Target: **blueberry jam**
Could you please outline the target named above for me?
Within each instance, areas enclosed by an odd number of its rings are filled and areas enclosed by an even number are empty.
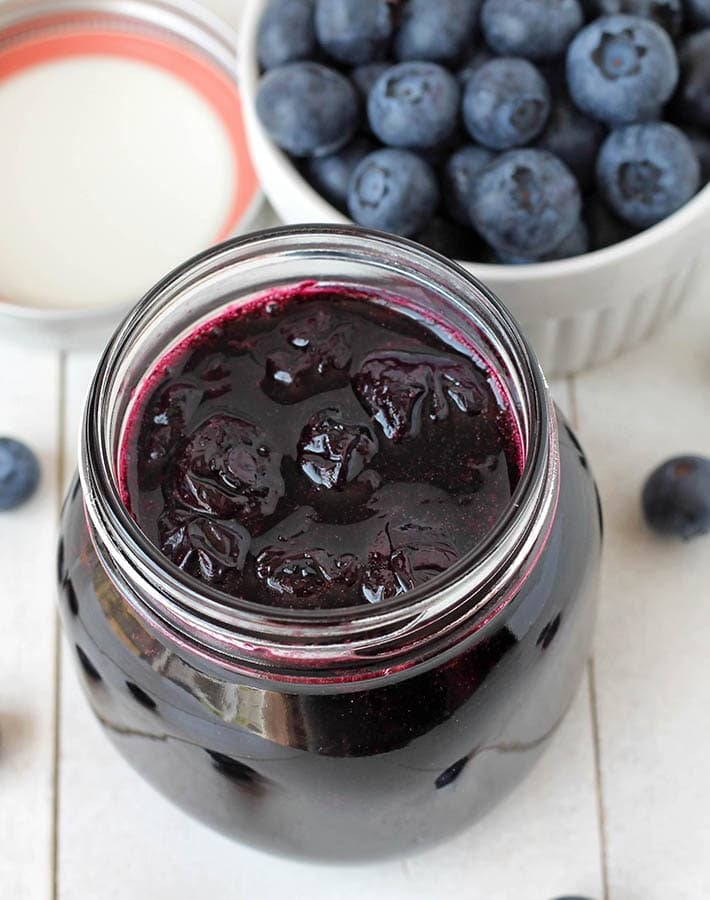
[[[506,510],[520,475],[520,441],[515,421],[484,361],[445,341],[440,330],[368,295],[310,286],[258,301],[201,328],[160,363],[137,398],[123,445],[122,472],[124,498],[139,526],[172,562],[199,580],[234,596],[263,604],[299,608],[339,607],[391,599],[430,580],[480,543]]]

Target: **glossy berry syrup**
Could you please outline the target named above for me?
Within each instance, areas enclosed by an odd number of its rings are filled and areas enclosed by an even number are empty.
[[[443,332],[371,296],[307,286],[259,301],[201,328],[159,364],[138,396],[123,443],[122,474],[124,500],[143,531],[174,564],[201,581],[234,596],[264,604],[298,608],[324,608],[385,601],[426,582],[479,544],[507,508],[521,468],[519,433],[501,389],[473,348],[466,353],[444,340]]]

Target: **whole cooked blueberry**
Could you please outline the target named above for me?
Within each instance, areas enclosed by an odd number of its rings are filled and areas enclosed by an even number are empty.
[[[710,131],[710,27],[688,37],[681,46],[679,56],[681,71],[680,83],[674,103],[675,110],[680,120]]]
[[[428,148],[437,146],[448,139],[456,128],[460,101],[460,90],[454,77],[444,68],[433,63],[421,62],[400,63],[390,68],[376,81],[369,94],[367,108],[370,127],[376,136],[384,143],[392,147],[415,148]]]
[[[356,131],[360,120],[359,104],[356,90],[348,79],[336,71],[313,62],[296,62],[267,72],[260,82],[256,100],[257,113],[265,129],[278,146],[294,156],[321,156],[334,152],[347,143]]]
[[[570,169],[577,179],[581,189],[586,192],[593,186],[596,158],[606,132],[602,124],[579,111],[565,94],[561,94],[553,100],[551,112],[546,126],[536,143],[537,147],[551,152],[561,159]]]
[[[451,217],[461,224],[471,226],[471,222],[469,210],[469,203],[472,185],[474,180],[485,166],[494,158],[493,152],[486,148],[471,144],[467,144],[455,152],[447,161],[443,169],[441,179],[443,200],[446,210]]]
[[[525,57],[533,60],[550,59],[563,54],[573,37],[584,23],[584,13],[578,0],[485,0],[481,13],[481,27],[487,44],[500,55]]]
[[[549,252],[537,258],[528,258],[507,254],[503,252],[497,255],[501,263],[512,265],[520,265],[560,260],[579,256],[588,252],[590,248],[589,229],[581,218],[577,224],[566,238]]]
[[[701,186],[706,184],[710,179],[710,138],[707,134],[695,129],[686,129],[685,133],[688,138],[699,161],[700,167]]]
[[[585,205],[584,214],[588,226],[591,248],[596,251],[621,242],[635,235],[638,231],[625,223],[615,216],[596,193],[588,199]]]
[[[456,74],[457,79],[462,90],[464,90],[469,79],[481,66],[494,58],[494,56],[486,47],[472,46],[462,61],[462,63]]]
[[[306,169],[309,179],[316,189],[335,205],[342,209],[346,209],[349,183],[353,173],[362,159],[375,149],[373,142],[365,138],[357,137],[349,144],[332,154],[322,157],[309,158]]]
[[[612,132],[603,144],[597,163],[597,182],[602,196],[614,212],[624,221],[635,227],[647,227],[661,221],[686,203],[696,192],[700,184],[700,166],[692,147],[685,135],[676,127],[667,123],[649,123],[641,125],[626,126]]]
[[[683,0],[590,0],[589,4],[591,14],[595,17],[620,14],[626,14],[651,19],[666,30],[671,36],[676,37],[682,32],[684,19]]]
[[[710,532],[710,459],[698,456],[681,456],[667,460],[652,472],[645,483],[642,493],[642,507],[647,524],[659,534],[680,537],[686,540]]]
[[[535,66],[523,59],[499,58],[482,65],[469,79],[465,88],[462,110],[465,127],[474,140],[492,149],[501,150],[524,145],[539,135],[546,123],[550,110],[550,91],[547,83]]]
[[[263,432],[251,422],[226,414],[215,414],[194,430],[175,454],[173,496],[182,508],[203,517],[217,517],[225,521],[225,533],[231,526],[228,521],[234,520],[254,533],[261,527],[262,520],[272,514],[286,490],[281,472],[281,454],[270,447]],[[226,543],[226,537],[220,538],[214,537],[215,546]],[[203,534],[198,540],[209,540],[211,535]],[[233,540],[239,541],[238,534]]]
[[[397,60],[425,60],[446,63],[456,60],[472,42],[475,34],[480,4],[480,0],[409,0],[402,8],[400,25],[394,40],[394,55]]]
[[[313,484],[328,489],[340,489],[360,475],[378,451],[377,439],[368,425],[344,421],[339,409],[326,409],[318,412],[309,419],[303,429],[299,440],[297,455],[299,467]]]
[[[555,248],[573,229],[579,218],[581,207],[580,191],[574,176],[563,163],[547,151],[524,149],[505,152],[485,168],[474,183],[470,206],[471,217],[478,231],[496,251],[527,258],[542,256]]]
[[[486,406],[485,388],[480,373],[471,362],[461,359],[434,358],[413,351],[375,351],[366,358],[352,380],[354,393],[366,411],[379,426],[387,439],[397,443],[418,436],[425,424],[445,421],[457,410],[468,415],[479,415]]]
[[[257,52],[260,64],[266,70],[297,61],[311,59],[318,53],[314,24],[314,16],[315,0],[270,0],[260,19],[257,36]]]
[[[161,550],[169,559],[186,572],[208,583],[218,583],[231,571],[242,572],[250,544],[250,534],[238,521],[199,516],[177,515],[173,512],[161,522]]]
[[[662,107],[670,98],[677,84],[679,71],[675,48],[667,32],[653,21],[635,16],[618,15],[600,18],[579,32],[569,48],[567,58],[567,75],[569,91],[575,104],[589,115],[611,125],[631,123],[658,118]]]
[[[385,62],[373,62],[354,68],[350,73],[350,77],[356,88],[364,101],[366,101],[370,91],[378,79],[391,65]]]
[[[429,165],[413,153],[403,150],[384,149],[373,152],[364,158],[355,171],[351,180],[348,198],[348,209],[355,222],[363,226],[407,236],[413,236],[422,230],[430,221],[439,202],[439,192],[435,176]]]
[[[385,0],[316,0],[315,27],[318,40],[325,51],[336,60],[352,65],[359,65],[383,58],[387,50],[393,29],[390,4]]]
[[[435,216],[426,228],[416,235],[417,242],[453,260],[472,261],[481,261],[487,250],[472,227],[463,227],[442,217]]]
[[[710,27],[710,0],[685,0],[686,5],[691,24],[697,29]]]
[[[30,498],[35,491],[39,482],[40,472],[38,461],[31,449],[19,441],[14,439],[5,437],[0,439],[0,511],[5,511],[18,507]]]

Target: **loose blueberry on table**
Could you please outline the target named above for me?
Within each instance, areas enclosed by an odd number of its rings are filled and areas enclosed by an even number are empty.
[[[687,540],[710,532],[710,459],[698,456],[680,456],[668,460],[655,469],[646,480],[642,493],[642,506],[645,518],[650,528],[661,535],[679,537]]]
[[[359,224],[412,237],[451,257],[473,261],[524,264],[561,259],[609,246],[659,222],[688,202],[710,177],[710,0],[370,0],[270,0],[264,9],[256,46],[263,71],[256,108],[271,139],[292,157],[316,189]],[[525,200],[531,223],[553,218],[556,241],[529,239],[519,226],[502,236],[471,215],[473,207],[498,210],[508,220],[518,215],[498,176],[503,158],[514,183],[530,179],[530,164],[512,165],[503,153],[541,151],[553,155],[565,189],[540,174],[544,165],[551,172],[554,163],[536,163],[536,184]],[[570,217],[571,196],[584,199],[582,211]]]
[[[516,424],[495,393],[490,373],[412,317],[361,296],[312,287],[280,299],[277,295],[196,334],[153,375],[140,397],[124,449],[123,472],[125,499],[138,524],[172,562],[193,576],[229,594],[262,603],[301,608],[333,607],[389,600],[443,572],[485,537],[506,509],[521,472]]]
[[[36,457],[30,448],[16,439],[4,437],[0,439],[0,511],[7,511],[22,505],[33,495],[38,485],[40,477],[40,468]]]

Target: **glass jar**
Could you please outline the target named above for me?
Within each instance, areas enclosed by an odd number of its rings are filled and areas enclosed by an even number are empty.
[[[79,469],[63,510],[59,563],[61,615],[89,702],[114,745],[145,778],[184,809],[225,833],[259,848],[308,859],[360,860],[408,852],[440,840],[474,821],[507,792],[532,765],[569,707],[586,660],[593,626],[601,531],[598,497],[582,449],[554,407],[533,353],[505,309],[479,282],[443,257],[407,241],[350,228],[304,227],[264,232],[214,248],[175,271],[147,295],[118,330],[99,364],[84,413]],[[347,609],[301,611],[262,606],[225,596],[182,573],[147,540],[124,508],[117,484],[119,450],[132,398],[157,359],[225,308],[237,307],[269,292],[308,281],[365,289],[403,298],[412,312],[474,342],[493,365],[511,400],[522,438],[525,467],[508,510],[483,543],[428,583],[392,601]]]

